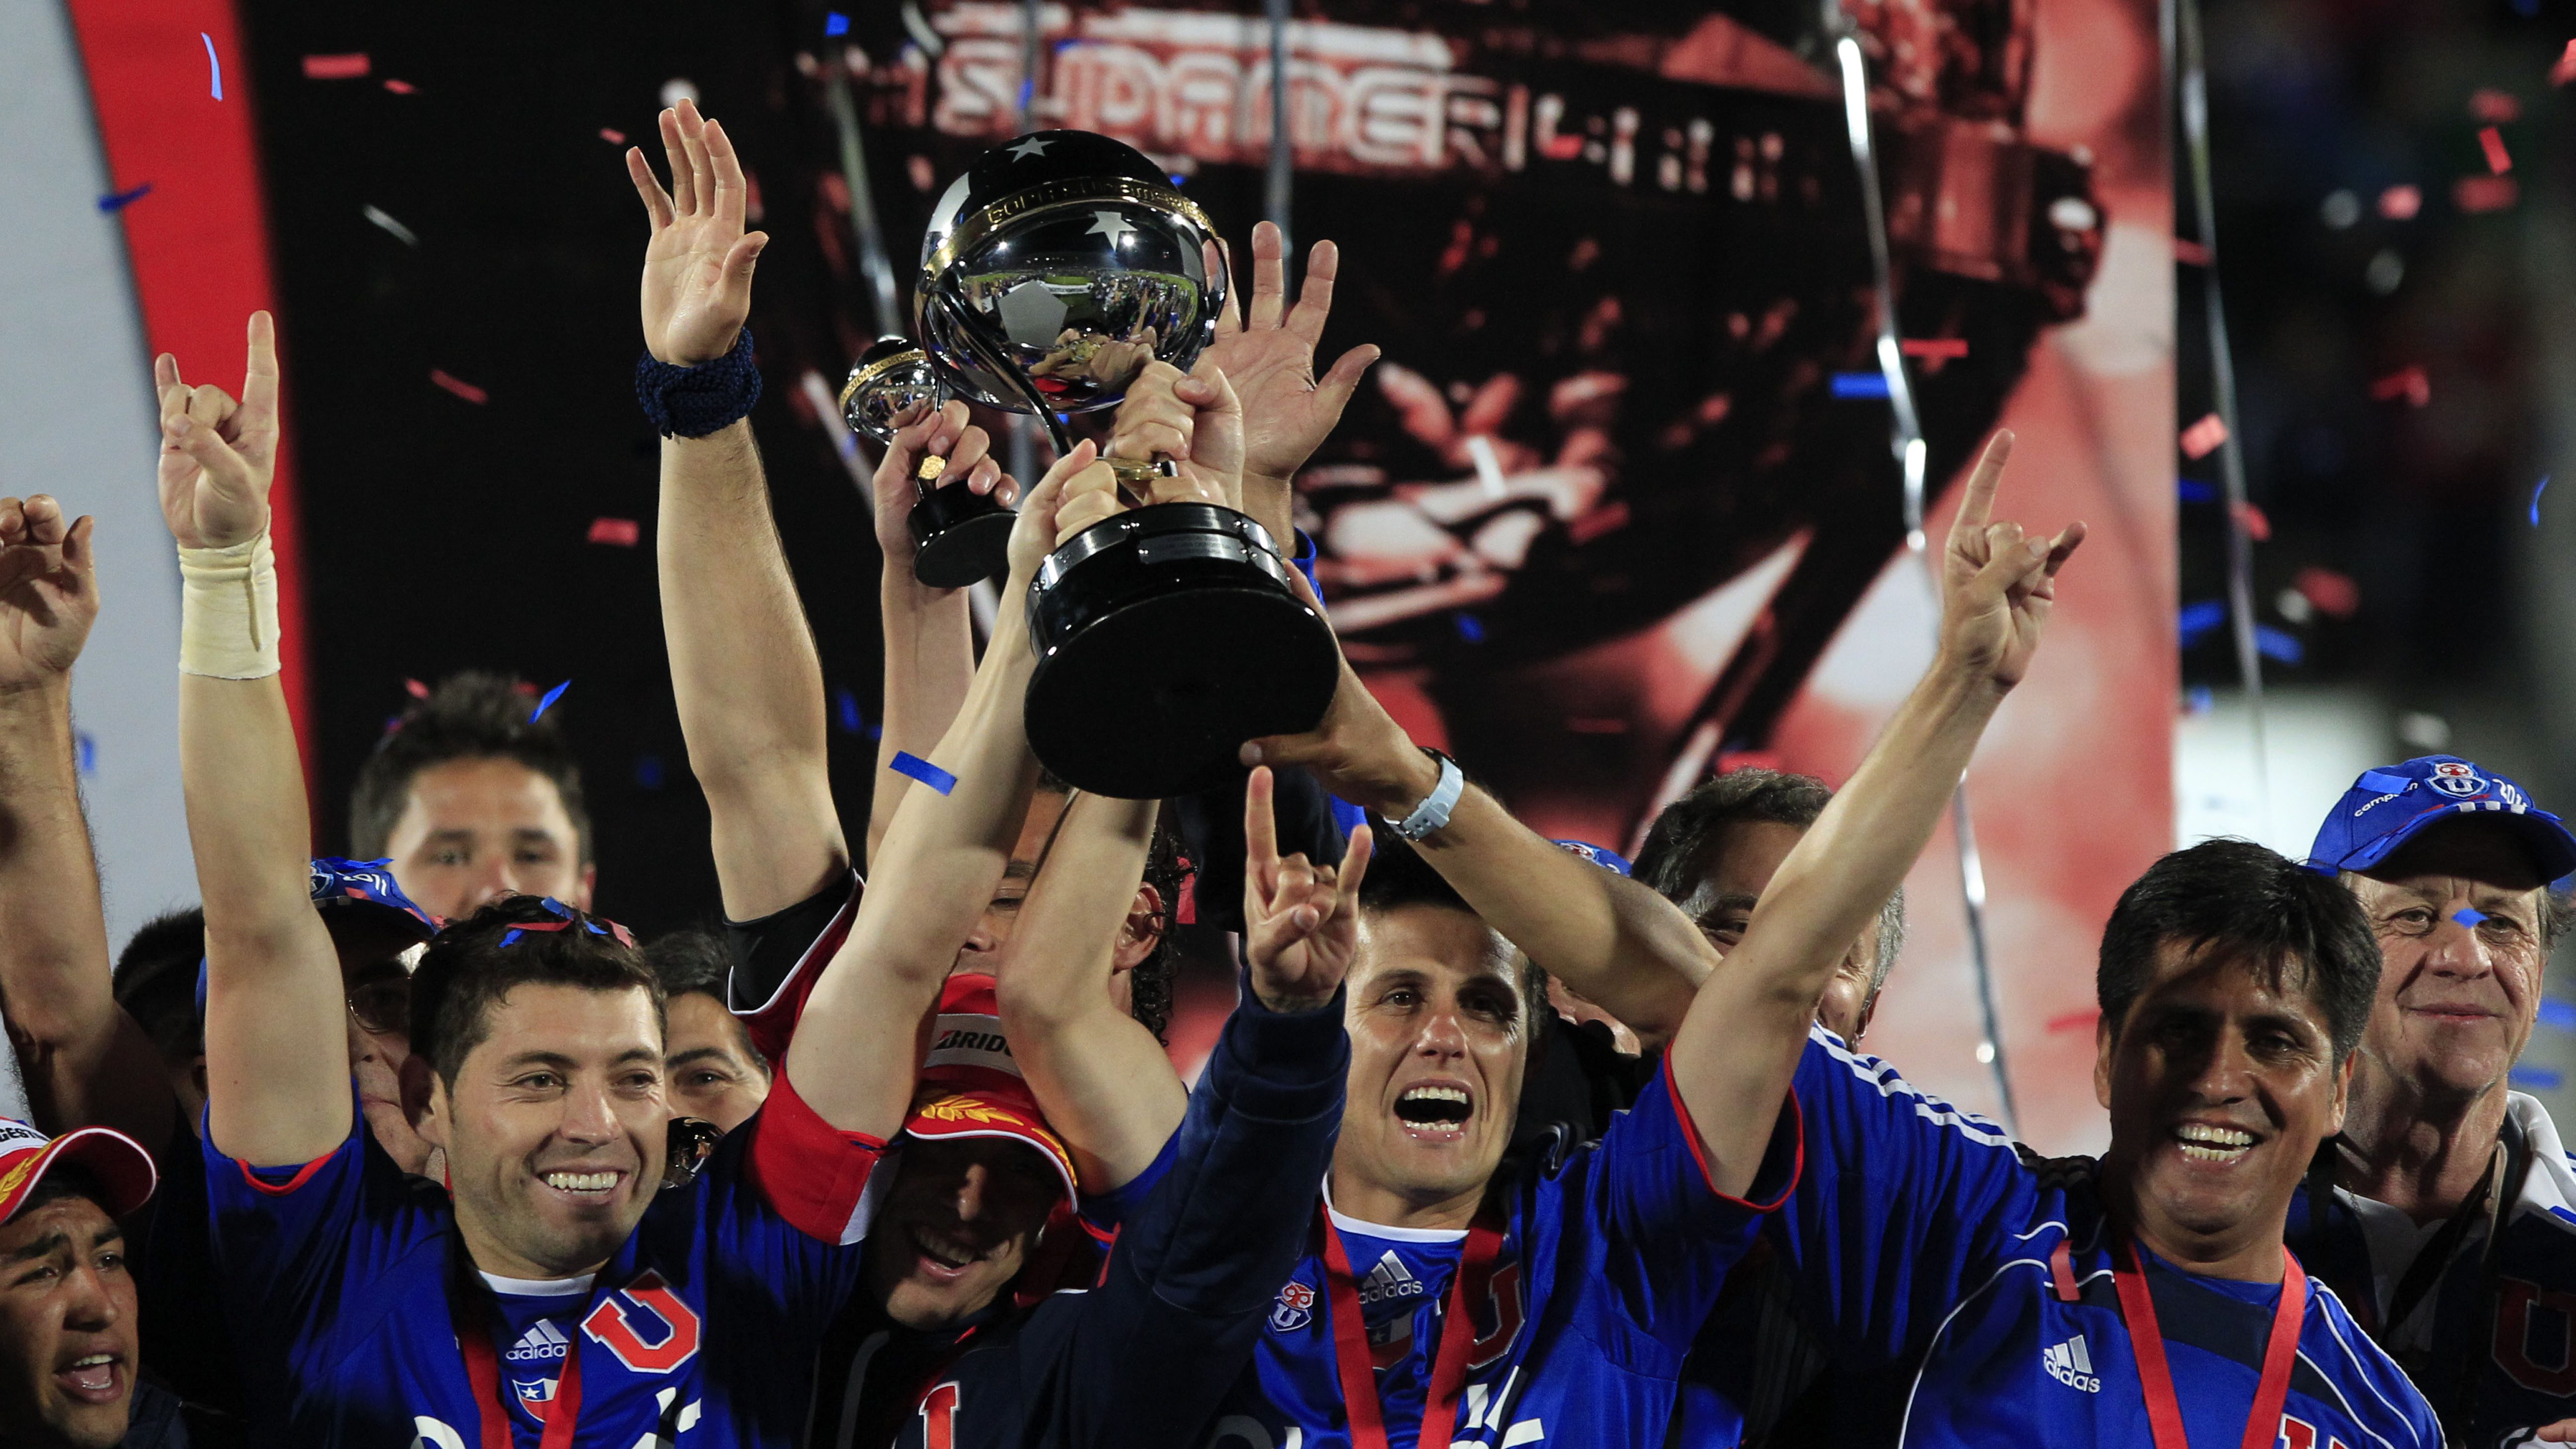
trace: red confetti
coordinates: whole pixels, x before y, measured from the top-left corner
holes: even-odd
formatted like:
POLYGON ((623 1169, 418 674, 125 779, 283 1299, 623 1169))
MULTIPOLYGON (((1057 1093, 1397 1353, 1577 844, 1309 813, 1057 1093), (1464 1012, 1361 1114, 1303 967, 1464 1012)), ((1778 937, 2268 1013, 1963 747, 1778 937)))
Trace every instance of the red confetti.
POLYGON ((2231 513, 2254 542, 2269 542, 2272 530, 2266 515, 2251 501, 2232 505, 2231 513))
POLYGON ((302 59, 303 74, 309 79, 344 79, 364 77, 371 72, 371 60, 367 53, 306 55, 302 59))
POLYGON ((403 681, 407 692, 412 698, 427 699, 431 692, 428 686, 418 679, 407 678, 403 681))
POLYGON ((1607 735, 1628 733, 1629 725, 1626 720, 1613 717, 1569 717, 1565 723, 1565 728, 1571 733, 1607 735))
POLYGON ((1968 341, 1963 338, 1932 338, 1928 339, 1905 339, 1900 344, 1901 354, 1908 356, 1941 360, 1968 356, 1968 341))
POLYGON ((2563 86, 2576 79, 2576 39, 2571 39, 2558 61, 2553 66, 2548 78, 2553 86, 2563 86))
POLYGON ((2420 189, 2410 183, 2388 187, 2380 196, 2378 205, 2381 216, 2394 220, 2410 220, 2420 212, 2422 198, 2420 189))
POLYGON ((407 95, 414 94, 417 88, 408 82, 392 78, 388 78, 383 81, 383 86, 389 92, 399 95, 407 95))
POLYGON ((2518 187, 2513 178, 2506 176, 2463 177, 2454 184, 2454 203, 2463 213, 2476 214, 2500 210, 2514 205, 2518 198, 2518 187))
POLYGON ((484 389, 458 379, 438 369, 432 369, 428 377, 432 383, 470 403, 480 405, 488 402, 488 395, 484 389))
POLYGON ((2174 254, 2176 261, 2183 264, 2206 267, 2212 264, 2212 257, 2208 248, 2196 241, 2184 238, 2176 238, 2174 242, 2174 254))
POLYGON ((637 520, 602 516, 595 519, 590 526, 587 539, 590 543, 626 547, 636 547, 640 538, 640 526, 637 520))
POLYGON ((2480 130, 2479 140, 2491 172, 2500 176, 2510 171, 2512 167, 2511 159, 2498 129, 2492 125, 2480 130))
POLYGON ((2520 116, 2520 101, 2510 93, 2491 88, 2482 88, 2473 93, 2469 106, 2471 117, 2480 121, 2499 124, 2515 122, 2520 116))
POLYGON ((2195 460, 2202 458, 2213 452, 2227 440, 2229 433, 2224 421, 2214 411, 2183 431, 2180 437, 2180 445, 2186 457, 2195 460))
POLYGON ((624 145, 627 138, 623 132, 610 128, 604 127, 599 130, 600 137, 605 141, 613 145, 624 145))
POLYGON ((2429 377, 2421 365, 2410 365, 2371 383, 2370 394, 2374 400, 2387 401, 2403 397, 2410 406, 2421 408, 2429 402, 2429 377))
POLYGON ((1567 526, 1568 540, 1577 545, 1584 544, 1626 526, 1631 520, 1631 510, 1625 500, 1615 500, 1574 519, 1567 526))
POLYGON ((2045 1024, 2045 1031, 2055 1033, 2091 1027, 2098 1019, 2100 1014, 2098 1007, 2090 1007, 2049 1018, 2045 1024))
POLYGON ((2294 579, 2292 587, 2320 612, 2334 618, 2349 618, 2357 612, 2362 602, 2358 584, 2347 575, 2324 567, 2312 565, 2302 569, 2294 579))

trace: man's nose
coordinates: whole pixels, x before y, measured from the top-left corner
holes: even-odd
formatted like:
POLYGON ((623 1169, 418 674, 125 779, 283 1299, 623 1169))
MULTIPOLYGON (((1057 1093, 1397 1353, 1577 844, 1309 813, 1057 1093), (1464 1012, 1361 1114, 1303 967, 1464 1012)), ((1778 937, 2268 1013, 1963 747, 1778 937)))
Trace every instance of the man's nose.
POLYGON ((113 1326, 121 1316, 116 1297, 109 1289, 102 1272, 95 1263, 81 1263, 66 1279, 63 1289, 65 1305, 65 1326, 80 1331, 96 1332, 113 1326))
POLYGON ((984 1165, 977 1163, 968 1165, 958 1179, 952 1201, 960 1221, 972 1222, 978 1219, 985 1209, 990 1183, 988 1172, 984 1165))
POLYGON ((2455 903, 2446 909, 2429 934, 2424 968, 2444 977, 2471 979, 2491 974, 2494 968, 2492 952, 2473 924, 2480 918, 2473 915, 2466 921, 2460 917, 2470 909, 2463 903, 2455 903))
POLYGON ((619 1134, 619 1122, 605 1087, 595 1086, 574 1086, 567 1094, 561 1131, 568 1139, 587 1143, 600 1143, 614 1140, 619 1134))
POLYGON ((2221 1103, 2239 1100, 2250 1094, 2255 1064, 2243 1035, 2231 1031, 2220 1033, 2193 1067, 2190 1076, 2195 1095, 2204 1102, 2221 1103))
POLYGON ((1423 1022, 1415 1047, 1416 1052, 1427 1057, 1440 1058, 1460 1058, 1466 1054, 1469 1045, 1455 1007, 1435 1009, 1423 1022))

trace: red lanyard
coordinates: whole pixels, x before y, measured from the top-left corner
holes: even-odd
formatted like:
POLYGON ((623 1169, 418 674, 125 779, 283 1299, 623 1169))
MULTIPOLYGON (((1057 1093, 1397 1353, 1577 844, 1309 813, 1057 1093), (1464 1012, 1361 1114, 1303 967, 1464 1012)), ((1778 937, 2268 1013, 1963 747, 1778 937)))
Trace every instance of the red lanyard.
MULTIPOLYGON (((480 1415, 480 1449, 514 1449, 514 1435, 503 1394, 492 1332, 489 1298, 477 1300, 461 1296, 450 1305, 460 1319, 470 1312, 479 1320, 473 1326, 457 1322, 457 1336, 480 1415)), ((569 1341, 554 1397, 547 1407, 540 1449, 570 1449, 581 1402, 578 1334, 569 1341)))
MULTIPOLYGON (((1503 1237, 1500 1225, 1481 1215, 1468 1232, 1448 1302, 1416 1442, 1417 1449, 1448 1449, 1467 1370, 1467 1355, 1475 1335, 1469 1306, 1488 1283, 1503 1237)), ((1387 1449, 1388 1439, 1365 1325, 1350 1260, 1327 1211, 1323 1216, 1326 1285, 1340 1382, 1348 1414, 1353 1449, 1387 1449)))
MULTIPOLYGON (((2123 1241, 2114 1271, 2115 1284, 2128 1331, 2157 1449, 2190 1449, 2149 1289, 2134 1241, 2123 1241)), ((2243 1449, 2273 1449, 2280 1437, 2286 1395, 2296 1358, 2307 1293, 2307 1278, 2295 1256, 2284 1250, 2285 1276, 2253 1403, 2242 1442, 2243 1449)))

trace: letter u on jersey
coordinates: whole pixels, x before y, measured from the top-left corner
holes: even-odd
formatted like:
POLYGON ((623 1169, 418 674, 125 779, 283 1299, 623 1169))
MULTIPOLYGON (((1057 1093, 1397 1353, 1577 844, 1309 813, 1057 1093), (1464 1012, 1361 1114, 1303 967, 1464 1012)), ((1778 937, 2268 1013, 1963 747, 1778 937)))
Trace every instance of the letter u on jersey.
POLYGON ((656 1272, 648 1269, 624 1288, 603 1298, 582 1323, 584 1334, 608 1348, 630 1370, 641 1373, 666 1373, 680 1366, 696 1353, 700 1340, 701 1321, 656 1272), (633 1315, 621 1298, 643 1311, 633 1315), (649 1343, 644 1334, 654 1335, 649 1343))

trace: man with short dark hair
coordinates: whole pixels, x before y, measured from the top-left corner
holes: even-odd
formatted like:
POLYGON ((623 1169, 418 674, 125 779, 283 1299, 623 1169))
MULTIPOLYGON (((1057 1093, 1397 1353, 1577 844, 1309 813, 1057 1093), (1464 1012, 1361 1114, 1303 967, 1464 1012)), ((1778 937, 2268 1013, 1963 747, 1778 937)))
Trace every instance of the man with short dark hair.
POLYGON ((182 566, 180 759, 207 928, 208 1125, 204 1161, 228 1314, 263 1442, 365 1444, 626 1446, 694 1434, 705 1446, 792 1444, 812 1378, 805 1350, 857 1281, 863 1188, 903 1109, 871 1066, 892 1040, 912 1037, 841 978, 883 974, 872 936, 855 936, 846 971, 825 970, 763 1111, 712 1149, 674 1130, 665 1088, 661 987, 622 930, 557 901, 512 896, 445 930, 424 957, 415 995, 419 1051, 404 1063, 402 1107, 446 1156, 452 1195, 402 1177, 360 1126, 340 1037, 349 1006, 330 989, 337 970, 329 935, 309 901, 308 814, 279 672, 267 496, 278 437, 278 379, 271 319, 253 315, 243 396, 181 383, 174 358, 158 359, 163 428, 160 493, 182 566))
POLYGON ((222 1425, 193 1415, 173 1394, 143 1379, 136 1332, 137 1294, 118 1220, 136 1213, 152 1195, 155 1173, 150 1159, 132 1139, 106 1128, 87 1129, 50 1140, 30 1125, 0 1117, 0 1449, 190 1449, 202 1449, 227 1436, 222 1425))
POLYGON ((754 1045, 748 1031, 728 1007, 725 995, 732 962, 723 942, 710 932, 691 929, 668 933, 645 945, 644 956, 660 981, 666 1001, 666 1069, 672 1108, 681 1115, 699 1118, 728 1131, 750 1117, 766 1099, 772 1080, 772 1064, 754 1045))
POLYGON ((2576 835, 2507 777, 2466 759, 2437 754, 2365 771, 2321 823, 2307 866, 2347 887, 2367 918, 2383 965, 2356 1061, 2344 1130, 2318 1159, 2290 1232, 2303 1261, 2350 1299, 2362 1324, 2426 1392, 2455 1444, 2482 1446, 2576 1436, 2576 1318, 2560 1310, 2576 1303, 2576 1171, 2543 1104, 2510 1088, 2510 1074, 2541 1012, 2543 966, 2566 917, 2553 883, 2576 869, 2576 835))
POLYGON ((597 879, 592 834, 577 764, 552 712, 540 717, 537 691, 525 682, 482 671, 462 671, 441 680, 402 712, 369 754, 352 789, 349 822, 352 855, 361 859, 385 858, 407 894, 441 919, 462 918, 490 901, 512 893, 557 898, 586 910, 597 879))

